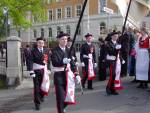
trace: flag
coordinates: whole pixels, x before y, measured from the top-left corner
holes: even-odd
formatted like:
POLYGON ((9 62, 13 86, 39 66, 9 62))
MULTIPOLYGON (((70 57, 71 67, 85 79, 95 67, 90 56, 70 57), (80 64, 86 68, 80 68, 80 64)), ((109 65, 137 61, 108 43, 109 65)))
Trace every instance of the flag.
MULTIPOLYGON (((150 0, 132 0, 129 12, 128 18, 128 22, 136 26, 140 20, 148 14, 150 10, 150 0)), ((117 5, 119 10, 120 10, 121 15, 124 17, 126 16, 126 14, 130 0, 112 0, 113 3, 117 5)))

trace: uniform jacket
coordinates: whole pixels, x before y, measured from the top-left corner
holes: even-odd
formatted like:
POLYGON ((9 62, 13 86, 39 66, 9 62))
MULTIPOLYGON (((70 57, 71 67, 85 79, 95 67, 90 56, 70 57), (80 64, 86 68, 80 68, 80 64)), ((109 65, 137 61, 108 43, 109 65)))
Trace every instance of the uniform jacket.
MULTIPOLYGON (((31 57, 28 59, 30 60, 29 63, 29 69, 30 71, 33 70, 33 63, 36 63, 41 65, 45 65, 44 61, 45 59, 48 64, 49 57, 49 53, 48 49, 44 48, 43 47, 43 52, 42 53, 37 49, 39 48, 35 48, 31 50, 31 57)), ((48 68, 49 70, 49 67, 48 68)))
POLYGON ((93 44, 89 45, 86 43, 81 46, 80 55, 80 59, 82 63, 83 61, 86 67, 88 66, 88 58, 83 58, 83 55, 86 55, 89 56, 87 55, 91 53, 91 51, 90 51, 92 47, 93 49, 92 55, 93 57, 93 62, 96 63, 96 59, 95 50, 95 46, 93 44))
MULTIPOLYGON (((65 67, 65 64, 63 64, 63 58, 68 58, 69 50, 66 46, 65 52, 58 46, 52 50, 51 60, 52 62, 53 67, 65 67)), ((61 71, 59 72, 55 72, 54 75, 54 84, 66 84, 66 76, 65 71, 61 71)), ((71 64, 71 68, 73 72, 76 72, 76 67, 74 62, 73 61, 72 59, 70 63, 71 64)))

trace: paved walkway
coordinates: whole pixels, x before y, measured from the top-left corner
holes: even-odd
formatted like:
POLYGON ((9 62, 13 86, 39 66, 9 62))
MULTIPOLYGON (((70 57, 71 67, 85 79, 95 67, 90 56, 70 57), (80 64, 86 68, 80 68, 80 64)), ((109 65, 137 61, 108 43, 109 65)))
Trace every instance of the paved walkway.
MULTIPOLYGON (((105 92, 106 81, 102 82, 95 81, 94 84, 94 90, 92 91, 85 89, 84 91, 84 95, 81 95, 79 88, 77 88, 77 96, 76 101, 77 99, 77 105, 73 106, 68 106, 67 111, 67 113, 149 113, 150 109, 150 93, 145 89, 140 89, 136 88, 137 84, 134 84, 130 82, 132 79, 128 77, 122 78, 124 89, 125 90, 119 91, 120 95, 116 96, 107 96, 105 92)), ((4 100, 9 97, 9 101, 8 101, 4 104, 0 104, 0 113, 57 113, 55 105, 56 105, 55 98, 54 90, 52 87, 50 93, 48 97, 46 97, 45 102, 41 105, 42 109, 39 111, 35 111, 34 108, 32 92, 32 88, 27 88, 27 84, 25 88, 21 89, 21 88, 13 90, 6 90, 0 91, 0 99, 4 100), (7 109, 2 109, 2 108, 6 108, 7 109)), ((32 81, 28 79, 29 81, 23 83, 27 83, 30 87, 29 82, 31 85, 32 81)))

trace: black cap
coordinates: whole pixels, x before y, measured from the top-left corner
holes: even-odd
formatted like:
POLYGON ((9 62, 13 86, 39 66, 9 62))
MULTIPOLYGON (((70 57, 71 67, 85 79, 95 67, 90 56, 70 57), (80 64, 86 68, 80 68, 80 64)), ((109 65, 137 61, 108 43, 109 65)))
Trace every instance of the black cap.
POLYGON ((57 37, 58 39, 64 36, 68 36, 69 35, 63 32, 61 32, 57 35, 56 39, 57 37))
POLYGON ((85 35, 86 38, 90 36, 94 36, 92 34, 88 33, 85 35))
POLYGON ((119 33, 120 32, 115 32, 117 31, 113 32, 109 35, 112 36, 119 33))
POLYGON ((40 37, 35 40, 37 41, 41 40, 45 41, 46 40, 42 37, 40 37))
POLYGON ((73 41, 69 36, 68 38, 68 42, 72 42, 73 41))

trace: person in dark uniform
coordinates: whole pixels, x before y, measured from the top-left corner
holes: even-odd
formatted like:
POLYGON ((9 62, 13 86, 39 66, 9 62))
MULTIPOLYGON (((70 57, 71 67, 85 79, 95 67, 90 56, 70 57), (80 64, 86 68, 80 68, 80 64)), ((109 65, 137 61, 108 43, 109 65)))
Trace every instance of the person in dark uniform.
POLYGON ((30 61, 31 53, 31 49, 29 45, 26 45, 26 48, 24 50, 24 55, 27 69, 27 71, 29 71, 30 61))
POLYGON ((117 43, 118 35, 118 33, 117 32, 113 32, 111 35, 111 41, 108 41, 106 45, 106 62, 109 68, 110 72, 109 71, 110 77, 109 75, 109 80, 106 87, 106 92, 108 95, 112 94, 110 95, 118 95, 118 92, 116 92, 115 86, 116 70, 116 60, 119 53, 120 48, 121 50, 121 45, 117 43))
POLYGON ((99 71, 99 80, 101 81, 106 80, 106 62, 104 61, 106 61, 105 57, 106 59, 105 47, 105 43, 103 39, 101 38, 99 38, 99 44, 100 42, 99 46, 100 50, 99 48, 99 57, 98 61, 99 61, 98 65, 99 71))
POLYGON ((93 89, 92 83, 92 79, 90 80, 89 81, 88 76, 89 76, 88 72, 89 60, 89 54, 92 54, 93 60, 93 65, 94 67, 92 68, 97 67, 96 58, 95 51, 95 47, 93 43, 92 45, 92 38, 93 40, 92 34, 88 33, 85 35, 86 40, 86 44, 85 42, 81 47, 80 54, 80 58, 82 65, 83 76, 82 81, 82 87, 85 88, 85 83, 88 78, 88 80, 88 84, 87 88, 91 90, 93 89))
POLYGON ((66 103, 65 103, 66 87, 67 82, 66 79, 66 73, 65 66, 70 63, 71 67, 71 69, 74 73, 76 77, 76 79, 78 82, 79 83, 81 79, 78 72, 77 72, 75 64, 71 58, 73 57, 70 57, 69 59, 69 49, 65 46, 67 45, 67 41, 68 35, 65 33, 61 32, 56 38, 58 39, 59 45, 53 49, 52 50, 51 60, 52 62, 53 67, 52 69, 54 72, 54 79, 55 91, 56 95, 57 107, 58 113, 63 113, 65 112, 65 108, 66 108, 68 104, 66 103))
POLYGON ((42 37, 36 39, 37 43, 37 45, 35 49, 34 47, 31 51, 31 57, 29 59, 29 66, 28 68, 30 72, 30 76, 33 77, 34 89, 34 98, 35 108, 36 110, 40 110, 40 106, 41 102, 45 101, 44 100, 44 96, 45 96, 44 92, 42 92, 41 87, 42 82, 45 69, 44 71, 43 67, 46 66, 47 66, 48 60, 48 56, 49 54, 47 49, 45 48, 44 47, 44 40, 45 42, 44 38, 40 38, 42 37))
MULTIPOLYGON (((71 52, 72 59, 73 59, 75 63, 77 62, 76 51, 74 47, 73 48, 71 52)), ((69 36, 68 38, 67 47, 69 50, 72 44, 72 40, 69 36)))

